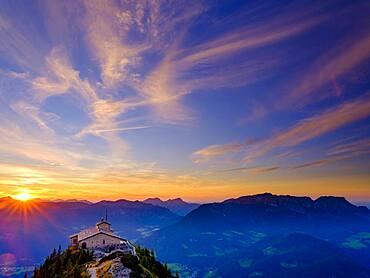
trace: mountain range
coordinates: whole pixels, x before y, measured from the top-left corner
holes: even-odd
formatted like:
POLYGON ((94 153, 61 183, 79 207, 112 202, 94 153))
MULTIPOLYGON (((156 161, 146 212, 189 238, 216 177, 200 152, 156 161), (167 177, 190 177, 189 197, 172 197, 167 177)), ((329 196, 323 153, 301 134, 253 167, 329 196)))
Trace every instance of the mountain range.
MULTIPOLYGON (((370 210, 365 207, 356 206, 341 197, 324 196, 314 200, 308 197, 282 196, 267 193, 250 196, 246 196, 217 203, 204 204, 188 214, 178 222, 162 229, 152 233, 150 237, 144 239, 144 243, 155 250, 161 260, 172 263, 175 268, 188 275, 217 277, 218 273, 228 271, 219 266, 228 261, 226 267, 231 266, 230 262, 242 262, 247 259, 251 261, 251 270, 259 260, 251 256, 261 251, 258 243, 264 240, 268 242, 273 239, 280 238, 286 242, 290 240, 289 235, 297 233, 302 234, 309 238, 320 240, 322 244, 329 244, 334 254, 342 254, 343 258, 349 258, 348 265, 358 265, 366 268, 370 268, 370 210), (246 258, 243 254, 247 250, 255 252, 246 258)), ((334 266, 329 272, 335 277, 348 277, 334 272, 334 266)), ((308 255, 315 252, 315 243, 307 249, 308 255)), ((243 278, 246 273, 241 267, 239 273, 243 278)), ((295 271, 304 271, 298 269, 299 264, 295 267, 295 271)), ((291 246, 297 245, 297 239, 291 246)), ((283 275, 280 277, 296 277, 283 275)))
POLYGON ((115 230, 122 236, 136 243, 153 249, 160 260, 167 263, 172 270, 179 273, 181 277, 357 277, 370 277, 370 210, 365 207, 353 205, 342 197, 323 196, 314 200, 308 197, 300 197, 265 193, 226 200, 222 202, 197 205, 191 212, 170 210, 166 205, 174 203, 182 204, 182 200, 177 199, 165 201, 150 199, 142 202, 122 200, 93 203, 74 201, 53 202, 40 200, 21 202, 8 198, 0 199, 0 266, 6 263, 14 266, 29 265, 42 260, 52 249, 60 244, 64 248, 67 244, 68 235, 87 227, 93 226, 108 209, 108 218, 115 230))

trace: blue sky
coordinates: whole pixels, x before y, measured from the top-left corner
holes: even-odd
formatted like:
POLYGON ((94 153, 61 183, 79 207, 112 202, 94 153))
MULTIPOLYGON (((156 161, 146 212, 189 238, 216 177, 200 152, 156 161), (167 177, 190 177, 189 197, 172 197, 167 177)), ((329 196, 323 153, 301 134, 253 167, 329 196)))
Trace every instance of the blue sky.
POLYGON ((32 196, 46 198, 139 199, 151 196, 168 197, 180 196, 190 200, 205 201, 268 191, 275 193, 317 196, 322 194, 343 195, 353 200, 370 200, 369 176, 370 54, 370 5, 365 1, 204 1, 87 1, 4 1, 0 4, 0 195, 13 195, 28 191, 32 196))

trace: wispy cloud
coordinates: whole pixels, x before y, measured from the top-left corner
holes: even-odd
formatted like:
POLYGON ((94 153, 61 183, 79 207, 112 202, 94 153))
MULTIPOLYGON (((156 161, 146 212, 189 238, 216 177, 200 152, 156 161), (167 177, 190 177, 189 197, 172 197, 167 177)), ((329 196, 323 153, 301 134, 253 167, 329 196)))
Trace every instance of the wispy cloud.
POLYGON ((110 129, 94 130, 95 133, 114 132, 119 131, 126 131, 140 129, 144 129, 152 127, 150 126, 136 126, 134 127, 130 127, 120 128, 110 129))
POLYGON ((138 54, 149 46, 145 43, 134 44, 122 43, 128 40, 128 32, 131 30, 134 23, 134 16, 131 12, 135 5, 133 1, 124 4, 124 8, 129 10, 122 10, 114 1, 83 1, 86 11, 84 19, 84 26, 86 29, 86 36, 87 44, 91 52, 99 62, 101 70, 101 76, 104 86, 111 87, 128 78, 129 72, 129 67, 135 67, 140 58, 138 54))
MULTIPOLYGON (((100 68, 100 77, 103 85, 101 93, 109 94, 104 99, 116 103, 117 85, 123 82, 143 100, 139 106, 151 107, 155 117, 166 123, 185 123, 193 120, 192 109, 184 104, 183 97, 198 90, 240 86, 254 82, 270 75, 281 62, 279 58, 268 56, 260 58, 247 52, 261 47, 276 44, 305 32, 321 23, 326 16, 317 16, 312 12, 303 12, 298 17, 291 10, 287 12, 275 11, 274 16, 262 22, 252 20, 246 27, 231 29, 221 35, 211 37, 194 45, 188 46, 184 44, 188 30, 192 25, 194 20, 207 10, 202 3, 182 1, 173 4, 162 1, 147 2, 143 1, 127 1, 121 3, 106 0, 102 1, 78 1, 69 5, 61 5, 57 3, 49 3, 41 8, 45 20, 55 20, 55 24, 48 27, 49 35, 56 43, 55 31, 63 34, 66 43, 70 44, 73 36, 68 28, 68 19, 84 36, 84 41, 88 50, 100 68), (244 54, 248 59, 241 63, 226 63, 225 57, 244 54), (152 56, 159 57, 148 63, 144 58, 152 56), (133 33, 140 34, 132 37, 133 33)), ((45 68, 38 67, 35 72, 44 74, 31 80, 39 101, 43 101, 52 95, 78 92, 83 100, 89 103, 95 102, 95 108, 101 99, 93 83, 80 77, 80 72, 74 68, 63 48, 49 45, 42 38, 36 45, 27 32, 19 34, 26 36, 22 40, 30 40, 25 44, 33 46, 36 52, 39 44, 48 46, 38 57, 47 56, 45 68)), ((28 55, 19 40, 6 36, 9 41, 4 51, 10 50, 10 45, 15 45, 18 52, 23 51, 31 60, 38 55, 28 55)), ((33 69, 37 63, 28 61, 28 68, 33 69)), ((12 26, 3 19, 3 29, 12 26)), ((127 106, 121 106, 120 113, 124 112, 127 106)), ((43 64, 39 58, 38 64, 43 64)))
MULTIPOLYGON (((351 94, 351 90, 346 89, 352 86, 360 80, 364 81, 366 73, 362 71, 366 66, 370 57, 370 46, 369 25, 363 22, 358 23, 358 32, 344 33, 339 41, 334 42, 326 49, 313 56, 312 61, 301 63, 297 67, 294 74, 286 79, 282 80, 281 84, 274 89, 271 97, 264 98, 261 103, 255 103, 249 111, 248 115, 241 119, 239 123, 243 124, 260 119, 280 111, 295 111, 303 109, 309 105, 314 103, 318 103, 329 98, 338 100, 343 95, 347 96, 351 94)), ((348 22, 356 14, 361 18, 369 7, 368 3, 357 4, 349 5, 346 9, 334 11, 330 14, 322 14, 318 12, 322 16, 316 18, 317 22, 313 22, 313 27, 317 24, 325 25, 326 19, 330 21, 329 25, 336 24, 332 22, 348 22)), ((313 48, 304 50, 304 55, 311 55, 317 51, 313 48)), ((294 59, 295 55, 291 55, 290 59, 294 59)), ((279 60, 278 65, 283 65, 279 60)), ((265 75, 269 71, 264 71, 265 75)), ((309 19, 313 20, 314 16, 309 19)))
POLYGON ((292 92, 288 97, 288 102, 291 103, 292 101, 299 102, 300 105, 311 102, 310 95, 315 94, 322 91, 325 86, 330 84, 343 77, 349 72, 367 61, 370 56, 370 37, 367 32, 361 37, 355 39, 351 38, 342 45, 336 46, 331 52, 327 53, 318 59, 310 69, 305 69, 304 73, 298 82, 297 86, 293 88, 292 92))
POLYGON ((174 64, 166 58, 162 63, 148 75, 142 85, 137 86, 139 91, 147 100, 149 105, 153 108, 155 116, 160 120, 171 123, 179 123, 188 122, 191 118, 188 108, 183 105, 180 99, 189 92, 185 86, 177 83, 176 68, 174 64))
MULTIPOLYGON (((300 19, 296 17, 281 21, 279 15, 270 22, 262 24, 257 23, 242 29, 231 30, 227 33, 191 47, 181 47, 182 33, 177 36, 161 62, 146 78, 143 86, 139 87, 142 93, 149 98, 160 118, 170 122, 179 122, 188 120, 190 116, 181 101, 183 96, 205 89, 217 89, 225 87, 236 87, 256 82, 270 75, 281 63, 280 59, 266 55, 263 59, 248 52, 259 47, 276 44, 284 40, 302 33, 317 25, 322 21, 322 17, 315 17, 300 19), (226 62, 225 58, 231 55, 242 55, 249 58, 235 64, 226 62), (198 72, 195 77, 193 72, 198 72)), ((190 23, 184 22, 185 26, 190 23)))
POLYGON ((50 54, 46 57, 45 64, 48 74, 49 75, 34 78, 31 82, 34 89, 35 99, 40 102, 42 102, 49 97, 55 95, 69 93, 77 93, 81 100, 85 101, 87 104, 97 100, 97 95, 94 89, 87 80, 82 80, 80 77, 79 71, 75 70, 69 61, 64 48, 56 47, 51 50, 50 54))
POLYGON ((370 154, 370 140, 366 138, 367 139, 357 139, 355 137, 347 138, 328 147, 326 151, 322 153, 323 159, 312 161, 292 167, 296 169, 304 168, 317 167, 322 166, 340 161, 348 160, 354 158, 364 156, 370 154))
POLYGON ((280 16, 277 16, 269 22, 265 22, 262 24, 251 24, 246 28, 234 30, 228 34, 199 45, 189 50, 184 50, 185 53, 189 52, 178 62, 186 67, 190 65, 212 61, 234 54, 239 51, 244 51, 249 49, 253 49, 278 42, 290 37, 297 35, 318 24, 322 21, 323 17, 312 17, 308 19, 304 17, 300 18, 296 17, 283 16, 284 20, 281 20, 280 16))
POLYGON ((4 3, 0 12, 0 35, 2 43, 0 45, 0 54, 8 61, 14 63, 24 71, 32 70, 33 71, 40 71, 40 64, 43 60, 43 57, 47 52, 50 46, 47 41, 43 39, 34 22, 30 22, 24 12, 18 13, 16 17, 10 5, 4 3), (27 26, 23 25, 27 21, 27 26))
POLYGON ((304 120, 300 122, 288 130, 280 133, 261 143, 256 146, 245 155, 245 160, 251 160, 262 156, 276 148, 285 147, 292 147, 317 137, 356 121, 370 117, 370 98, 368 94, 366 95, 351 101, 348 101, 334 108, 327 110, 312 117, 304 120))
POLYGON ((275 171, 280 169, 282 167, 278 166, 275 166, 271 167, 258 167, 252 170, 252 172, 257 173, 263 173, 275 171))
POLYGON ((221 170, 215 171, 218 172, 222 173, 233 172, 240 172, 238 171, 245 172, 250 172, 254 174, 265 173, 275 171, 281 169, 281 167, 279 166, 268 166, 270 167, 262 166, 250 166, 248 167, 240 167, 228 169, 221 170))
POLYGON ((214 172, 219 172, 223 173, 224 172, 231 172, 246 171, 257 168, 255 166, 251 166, 249 167, 239 167, 227 169, 217 170, 214 172))
POLYGON ((199 150, 195 151, 193 154, 195 157, 194 162, 197 163, 206 162, 212 159, 233 153, 237 153, 241 151, 249 142, 244 144, 240 143, 232 143, 220 145, 211 145, 199 150))
POLYGON ((370 152, 370 139, 366 138, 364 139, 359 139, 350 141, 352 142, 347 142, 339 143, 330 148, 327 154, 332 156, 337 155, 342 155, 355 154, 360 153, 358 154, 366 153, 370 152))
MULTIPOLYGON (((57 48, 52 50, 50 54, 46 59, 46 66, 50 75, 35 78, 31 81, 34 91, 35 100, 40 103, 52 96, 63 94, 68 94, 77 100, 79 104, 92 121, 89 125, 82 129, 75 137, 80 138, 88 134, 99 136, 108 142, 111 148, 112 152, 119 156, 127 149, 127 143, 116 133, 119 131, 128 130, 128 127, 118 126, 117 117, 126 112, 133 107, 144 105, 137 99, 127 99, 123 100, 105 99, 99 94, 97 87, 92 85, 87 79, 81 79, 79 71, 75 70, 64 53, 63 49, 57 48)), ((131 127, 130 129, 141 129, 139 128, 131 127)))
MULTIPOLYGON (((291 128, 274 135, 269 138, 249 144, 235 144, 235 143, 220 145, 212 145, 192 153, 199 157, 198 161, 206 160, 234 153, 244 153, 244 162, 250 162, 261 157, 276 149, 285 148, 290 148, 328 133, 334 130, 370 116, 370 96, 367 94, 354 100, 345 102, 338 106, 324 111, 312 117, 300 121, 291 128)), ((357 148, 350 143, 347 147, 343 146, 335 152, 353 151, 357 148)), ((363 148, 358 146, 358 148, 363 148)))
POLYGON ((333 161, 329 159, 323 159, 321 160, 317 160, 302 164, 295 166, 294 169, 308 168, 312 167, 316 167, 326 165, 331 162, 333 161))

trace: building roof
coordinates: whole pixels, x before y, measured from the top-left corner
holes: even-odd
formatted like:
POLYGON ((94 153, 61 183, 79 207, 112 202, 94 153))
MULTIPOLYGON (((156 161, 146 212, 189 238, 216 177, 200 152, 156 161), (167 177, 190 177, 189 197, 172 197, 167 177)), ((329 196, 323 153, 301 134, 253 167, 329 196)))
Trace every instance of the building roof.
POLYGON ((111 233, 105 231, 101 231, 101 230, 93 234, 90 234, 90 235, 80 239, 79 237, 78 240, 79 241, 85 240, 89 238, 90 238, 99 234, 103 234, 111 237, 117 238, 123 241, 127 241, 126 240, 120 237, 119 236, 112 233, 111 233))
POLYGON ((85 229, 76 234, 71 235, 68 237, 72 238, 77 236, 78 240, 79 241, 84 240, 91 237, 100 234, 104 234, 113 237, 118 238, 124 240, 124 239, 117 235, 112 232, 101 230, 97 227, 90 227, 92 228, 85 229))
POLYGON ((91 236, 92 235, 96 234, 100 231, 99 230, 97 227, 92 227, 81 231, 76 235, 78 235, 78 239, 79 241, 91 236))
POLYGON ((96 225, 97 225, 97 226, 101 224, 105 224, 103 223, 110 225, 111 225, 106 219, 102 218, 101 219, 96 225))

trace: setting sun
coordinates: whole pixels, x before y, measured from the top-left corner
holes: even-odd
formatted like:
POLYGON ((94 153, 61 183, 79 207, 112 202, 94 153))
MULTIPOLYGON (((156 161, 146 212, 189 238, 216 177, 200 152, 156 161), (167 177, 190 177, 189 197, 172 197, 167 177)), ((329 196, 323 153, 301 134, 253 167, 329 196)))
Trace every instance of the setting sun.
POLYGON ((29 193, 25 192, 21 192, 23 193, 20 193, 14 196, 14 199, 21 201, 27 201, 31 199, 32 199, 32 197, 29 193))

